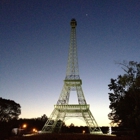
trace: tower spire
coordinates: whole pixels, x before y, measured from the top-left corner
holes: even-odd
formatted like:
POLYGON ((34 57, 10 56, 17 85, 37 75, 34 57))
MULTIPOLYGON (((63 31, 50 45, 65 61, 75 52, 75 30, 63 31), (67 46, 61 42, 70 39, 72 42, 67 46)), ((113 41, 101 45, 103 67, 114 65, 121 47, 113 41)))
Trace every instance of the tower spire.
POLYGON ((66 77, 65 79, 68 80, 73 79, 71 80, 76 79, 80 79, 78 65, 77 49, 76 34, 76 29, 77 23, 75 19, 72 19, 70 23, 71 27, 70 43, 69 49, 68 60, 67 66, 66 77))

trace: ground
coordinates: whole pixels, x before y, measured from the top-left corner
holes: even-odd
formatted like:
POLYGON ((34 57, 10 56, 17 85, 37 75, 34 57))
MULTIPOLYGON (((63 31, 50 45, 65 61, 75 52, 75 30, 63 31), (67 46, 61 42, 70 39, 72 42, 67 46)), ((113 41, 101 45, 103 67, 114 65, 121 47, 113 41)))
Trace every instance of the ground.
POLYGON ((40 134, 42 135, 38 134, 40 135, 25 136, 19 137, 12 137, 8 139, 11 140, 137 140, 137 138, 133 137, 129 137, 123 136, 119 137, 115 136, 103 135, 98 135, 82 134, 40 134))

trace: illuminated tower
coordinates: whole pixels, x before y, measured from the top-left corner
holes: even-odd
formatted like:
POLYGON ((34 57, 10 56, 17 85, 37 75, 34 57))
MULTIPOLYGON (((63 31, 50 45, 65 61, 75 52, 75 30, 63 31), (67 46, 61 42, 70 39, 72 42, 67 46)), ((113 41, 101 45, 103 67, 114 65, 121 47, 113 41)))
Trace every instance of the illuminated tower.
POLYGON ((72 19, 70 23, 71 27, 70 45, 69 50, 68 61, 66 75, 63 86, 62 91, 56 105, 54 105, 54 109, 47 121, 42 129, 42 132, 45 133, 51 133, 55 132, 56 133, 60 132, 63 122, 65 122, 66 118, 69 117, 82 117, 87 125, 91 134, 94 133, 102 133, 101 129, 99 128, 97 123, 92 114, 89 108, 89 104, 87 104, 85 99, 83 91, 81 86, 82 84, 82 80, 80 79, 78 67, 77 51, 76 34, 76 29, 77 23, 75 19, 72 19), (72 91, 76 91, 79 104, 69 104, 69 99, 71 90, 72 91))

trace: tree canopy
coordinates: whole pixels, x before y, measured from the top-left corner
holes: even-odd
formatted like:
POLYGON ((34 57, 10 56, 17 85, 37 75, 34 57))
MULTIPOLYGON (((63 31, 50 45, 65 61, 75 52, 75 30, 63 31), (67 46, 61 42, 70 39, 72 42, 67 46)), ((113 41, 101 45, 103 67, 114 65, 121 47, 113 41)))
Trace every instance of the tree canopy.
POLYGON ((128 62, 130 63, 120 63, 121 66, 125 73, 126 74, 120 75, 115 79, 111 79, 110 83, 108 86, 111 91, 112 91, 109 95, 110 104, 109 109, 110 107, 111 111, 108 115, 109 119, 114 123, 119 124, 117 125, 122 126, 133 129, 134 130, 138 129, 140 126, 140 63, 132 61, 128 62))
POLYGON ((0 98, 0 121, 8 121, 12 119, 17 119, 18 117, 21 113, 21 108, 20 104, 19 104, 12 100, 8 100, 6 99, 0 98))

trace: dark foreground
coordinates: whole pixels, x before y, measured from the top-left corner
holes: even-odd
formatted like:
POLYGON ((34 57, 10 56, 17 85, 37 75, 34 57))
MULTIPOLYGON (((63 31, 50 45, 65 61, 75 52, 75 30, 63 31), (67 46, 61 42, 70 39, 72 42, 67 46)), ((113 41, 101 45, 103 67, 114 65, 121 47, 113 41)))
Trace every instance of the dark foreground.
POLYGON ((98 135, 82 134, 42 134, 38 135, 38 134, 36 135, 29 136, 13 137, 12 137, 7 140, 137 140, 137 138, 133 137, 122 136, 120 137, 105 135, 98 135))

